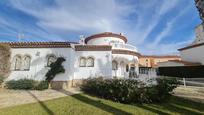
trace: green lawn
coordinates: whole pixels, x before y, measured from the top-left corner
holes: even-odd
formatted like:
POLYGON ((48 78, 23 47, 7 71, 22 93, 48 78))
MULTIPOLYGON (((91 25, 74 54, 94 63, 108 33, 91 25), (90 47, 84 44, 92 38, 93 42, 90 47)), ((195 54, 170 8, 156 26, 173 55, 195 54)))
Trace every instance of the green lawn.
POLYGON ((200 103, 198 103, 186 100, 176 97, 171 97, 167 102, 160 104, 145 104, 141 105, 141 104, 132 105, 117 103, 107 100, 97 98, 93 97, 83 94, 76 94, 78 95, 69 96, 52 100, 48 101, 22 105, 6 108, 0 109, 0 115, 44 115, 48 114, 53 115, 53 114, 62 115, 69 115, 67 114, 74 115, 100 115, 115 114, 119 115, 130 114, 139 114, 137 115, 146 114, 160 114, 164 115, 169 114, 181 114, 188 115, 186 114, 193 115, 199 115, 204 114, 204 104, 200 103))

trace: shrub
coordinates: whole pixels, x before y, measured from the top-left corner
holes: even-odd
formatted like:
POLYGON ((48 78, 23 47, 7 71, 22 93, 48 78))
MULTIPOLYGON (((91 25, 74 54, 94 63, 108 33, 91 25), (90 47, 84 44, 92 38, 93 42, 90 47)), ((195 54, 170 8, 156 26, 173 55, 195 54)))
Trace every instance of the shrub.
POLYGON ((126 103, 143 103, 160 102, 167 98, 172 90, 177 87, 177 82, 176 80, 166 79, 157 79, 157 84, 149 86, 146 84, 142 82, 136 80, 130 79, 110 79, 96 78, 92 78, 94 79, 89 79, 84 82, 81 87, 82 91, 83 91, 86 93, 97 96, 103 98, 112 100, 117 102, 126 103))
POLYGON ((0 76, 0 87, 3 82, 4 82, 4 78, 0 76))
POLYGON ((168 98, 173 90, 178 86, 180 82, 176 79, 178 78, 169 78, 166 77, 162 78, 158 78, 156 79, 157 83, 158 84, 151 86, 153 87, 147 87, 146 95, 149 96, 149 102, 159 102, 163 101, 168 98))
POLYGON ((30 90, 34 90, 32 89, 37 90, 41 90, 48 89, 49 85, 50 84, 46 81, 37 81, 29 79, 21 79, 19 80, 11 80, 6 82, 6 87, 9 89, 17 89, 30 90))
POLYGON ((53 78, 54 79, 55 76, 60 73, 64 73, 65 71, 64 67, 62 65, 63 62, 66 61, 63 57, 58 57, 60 58, 56 58, 58 59, 50 65, 50 69, 46 74, 46 81, 50 82, 53 78))
POLYGON ((34 80, 26 79, 21 79, 19 80, 11 80, 7 82, 6 83, 6 87, 9 89, 26 89, 24 90, 32 89, 34 87, 35 81, 34 80))
POLYGON ((38 82, 38 84, 33 88, 36 90, 41 90, 48 89, 49 85, 48 81, 40 81, 42 82, 38 82))

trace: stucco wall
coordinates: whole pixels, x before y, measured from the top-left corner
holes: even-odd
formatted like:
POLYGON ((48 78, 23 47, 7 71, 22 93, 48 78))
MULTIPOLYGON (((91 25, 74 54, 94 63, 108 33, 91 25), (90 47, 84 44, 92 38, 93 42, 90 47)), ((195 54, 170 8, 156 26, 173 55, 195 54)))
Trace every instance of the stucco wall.
POLYGON ((69 48, 16 48, 11 50, 11 62, 12 64, 10 77, 9 75, 8 80, 13 79, 18 79, 27 78, 29 79, 42 80, 46 78, 44 77, 47 72, 49 68, 48 66, 47 68, 47 60, 46 56, 50 54, 53 54, 58 57, 61 56, 65 58, 66 60, 63 64, 63 65, 66 70, 64 74, 60 74, 56 76, 54 80, 58 80, 56 81, 63 80, 69 80, 73 74, 71 65, 73 64, 71 56, 72 52, 73 49, 69 48), (20 54, 22 56, 27 55, 31 56, 30 70, 28 71, 14 71, 13 62, 13 58, 16 54, 20 54), (37 55, 38 54, 40 55, 37 55))
POLYGON ((108 78, 112 77, 112 63, 111 51, 77 51, 76 53, 75 51, 75 55, 74 74, 74 78, 72 79, 85 79, 90 77, 94 77, 101 76, 108 77, 108 78), (95 61, 94 66, 95 67, 80 67, 79 65, 79 61, 80 57, 86 57, 84 58, 93 57, 95 61))
POLYGON ((74 49, 70 48, 15 48, 17 49, 12 49, 11 62, 12 64, 13 62, 13 57, 18 54, 22 56, 27 55, 31 56, 31 61, 30 70, 28 71, 15 71, 13 66, 12 68, 11 66, 11 73, 8 79, 8 80, 15 79, 20 79, 24 78, 37 80, 41 80, 45 79, 45 75, 50 67, 47 67, 47 60, 46 56, 50 54, 53 54, 57 56, 57 57, 61 56, 65 58, 66 60, 63 64, 63 65, 65 69, 65 73, 59 74, 54 78, 54 81, 65 81, 75 79, 85 79, 89 77, 103 76, 107 77, 111 77, 112 75, 112 63, 111 51, 75 51, 74 49), (79 58, 81 57, 93 57, 95 61, 94 67, 79 67, 79 58), (39 56, 36 56, 38 52, 39 56))
POLYGON ((200 46, 184 50, 180 52, 182 60, 192 62, 199 62, 203 64, 204 64, 204 45, 200 46))

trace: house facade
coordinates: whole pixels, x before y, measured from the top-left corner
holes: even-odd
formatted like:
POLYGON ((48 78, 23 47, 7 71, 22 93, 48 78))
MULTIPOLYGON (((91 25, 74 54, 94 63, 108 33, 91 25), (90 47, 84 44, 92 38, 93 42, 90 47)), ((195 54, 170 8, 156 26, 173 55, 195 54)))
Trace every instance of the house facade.
POLYGON ((78 43, 70 42, 10 42, 4 43, 10 45, 11 49, 11 73, 7 80, 14 80, 26 78, 26 79, 43 80, 45 79, 45 76, 50 67, 49 67, 52 62, 56 61, 57 57, 64 57, 66 61, 63 64, 65 69, 65 73, 58 74, 53 80, 51 84, 53 87, 60 88, 67 88, 75 86, 80 83, 85 79, 92 77, 96 77, 113 78, 115 77, 120 78, 126 78, 130 77, 131 73, 135 73, 132 75, 137 76, 138 74, 138 58, 140 55, 137 50, 137 48, 131 45, 127 44, 127 38, 121 34, 118 34, 108 32, 97 34, 84 38, 82 37, 78 43))

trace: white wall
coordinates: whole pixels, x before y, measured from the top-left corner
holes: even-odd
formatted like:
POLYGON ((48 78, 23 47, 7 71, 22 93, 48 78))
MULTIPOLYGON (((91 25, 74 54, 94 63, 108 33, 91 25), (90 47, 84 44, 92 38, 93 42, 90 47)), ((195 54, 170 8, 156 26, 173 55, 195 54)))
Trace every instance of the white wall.
POLYGON ((119 42, 123 44, 125 44, 125 43, 122 39, 113 37, 101 37, 97 38, 89 40, 87 44, 92 45, 111 45, 109 43, 111 42, 109 41, 114 41, 119 42))
POLYGON ((65 58, 66 60, 63 64, 63 65, 66 70, 64 74, 60 74, 56 76, 54 80, 61 81, 65 80, 69 80, 70 78, 73 74, 73 67, 71 66, 73 61, 71 60, 73 60, 71 55, 73 51, 73 49, 69 48, 16 48, 11 50, 11 61, 13 61, 13 57, 17 54, 19 54, 22 56, 27 55, 31 56, 31 61, 30 70, 28 71, 14 71, 14 69, 15 68, 11 67, 11 73, 9 77, 8 76, 8 80, 13 79, 20 79, 25 78, 37 80, 41 80, 45 79, 45 75, 47 72, 49 68, 48 66, 47 68, 47 60, 46 56, 49 54, 53 54, 57 56, 57 57, 61 56, 65 58), (39 56, 35 55, 39 52, 40 52, 39 56))
POLYGON ((72 79, 81 79, 81 78, 85 79, 91 77, 103 76, 106 77, 111 78, 112 76, 112 63, 111 51, 78 51, 74 53, 76 54, 75 55, 74 74, 74 78, 72 79), (88 58, 89 57, 93 57, 94 59, 94 67, 80 67, 79 65, 79 61, 80 57, 84 57, 88 58))
POLYGON ((204 64, 204 45, 203 45, 201 46, 200 46, 184 50, 180 52, 182 60, 186 61, 195 62, 199 62, 203 64, 204 64))

